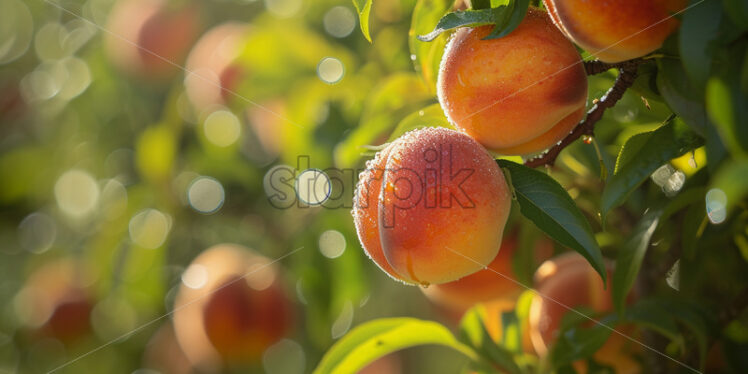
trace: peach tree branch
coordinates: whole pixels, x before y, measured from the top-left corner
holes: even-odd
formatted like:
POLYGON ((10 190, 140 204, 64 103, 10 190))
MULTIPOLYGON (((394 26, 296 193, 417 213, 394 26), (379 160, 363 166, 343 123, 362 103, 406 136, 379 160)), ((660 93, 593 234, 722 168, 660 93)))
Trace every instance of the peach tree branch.
POLYGON ((602 117, 606 109, 613 107, 622 97, 626 90, 632 86, 637 76, 637 68, 644 61, 641 59, 635 59, 617 63, 606 63, 598 60, 585 62, 584 65, 587 75, 593 75, 601 73, 613 68, 619 69, 619 73, 613 85, 599 100, 595 100, 593 105, 587 113, 586 117, 558 144, 552 147, 545 153, 537 157, 526 161, 525 165, 529 167, 537 167, 543 165, 547 165, 552 166, 561 151, 576 140, 583 136, 593 136, 594 132, 594 126, 602 117))

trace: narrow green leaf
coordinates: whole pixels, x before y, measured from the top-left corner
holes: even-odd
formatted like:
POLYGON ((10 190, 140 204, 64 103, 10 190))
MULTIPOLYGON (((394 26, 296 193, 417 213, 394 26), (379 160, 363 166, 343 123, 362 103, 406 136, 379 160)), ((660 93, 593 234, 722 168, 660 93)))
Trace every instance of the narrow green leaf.
POLYGON ((524 18, 527 12, 530 2, 529 0, 513 0, 508 3, 507 6, 494 8, 494 20, 496 25, 490 34, 484 38, 486 40, 491 39, 495 39, 503 37, 515 30, 524 18))
POLYGON ((421 345, 443 345, 454 349, 475 360, 479 359, 478 355, 469 347, 459 342, 447 328, 438 323, 411 318, 390 318, 374 320, 363 324, 353 329, 330 348, 314 371, 315 374, 344 374, 357 372, 373 361, 390 353, 406 348, 421 345))
POLYGON ((457 11, 447 14, 440 19, 433 31, 425 35, 417 36, 418 40, 425 42, 429 42, 434 40, 441 34, 446 31, 461 27, 472 27, 486 25, 494 23, 494 9, 481 9, 479 10, 475 10, 457 11))
POLYGON ((676 118, 654 131, 638 134, 629 139, 622 148, 619 155, 615 174, 609 178, 602 196, 601 205, 601 211, 603 220, 610 210, 622 204, 635 189, 642 183, 658 168, 669 161, 703 145, 703 139, 699 137, 684 124, 681 120, 676 118))
POLYGON ((478 306, 467 311, 460 322, 459 340, 472 347, 486 360, 491 363, 496 365, 510 373, 515 374, 521 373, 520 368, 514 360, 513 354, 506 348, 496 344, 490 336, 486 328, 484 320, 486 317, 484 307, 478 306))
POLYGON ((365 38, 370 42, 372 42, 369 29, 369 19, 373 0, 353 0, 353 3, 358 13, 359 17, 359 22, 361 30, 365 38))
POLYGON ((450 10, 454 2, 451 0, 419 0, 414 7, 408 39, 411 56, 415 69, 422 77, 433 94, 435 94, 440 62, 448 39, 447 33, 442 34, 434 40, 430 42, 419 41, 418 36, 430 32, 438 21, 442 17, 450 10))
MULTIPOLYGON (((695 87, 688 78, 680 61, 676 59, 662 58, 657 61, 658 67, 658 71, 656 79, 657 89, 662 95, 668 105, 672 110, 677 115, 698 134, 705 136, 708 124, 708 120, 703 100, 703 91, 695 87)), ((671 43, 665 42, 666 46, 671 43)), ((676 48, 670 47, 676 51, 676 48)))
POLYGON ((604 283, 607 284, 606 271, 600 249, 594 237, 591 226, 565 189, 549 176, 541 172, 507 160, 497 160, 498 165, 507 171, 520 206, 521 213, 552 238, 562 244, 573 249, 585 257, 592 266, 600 275, 604 283))
POLYGON ((659 223, 659 219, 663 211, 659 206, 648 210, 638 222, 629 238, 621 249, 619 250, 616 265, 615 272, 613 276, 613 288, 612 292, 614 304, 618 313, 622 315, 624 310, 626 298, 637 277, 652 236, 659 223))
POLYGON ((402 120, 397 126, 391 135, 388 141, 393 141, 405 133, 412 130, 425 127, 442 127, 454 129, 444 114, 441 106, 437 103, 424 108, 409 115, 402 120))

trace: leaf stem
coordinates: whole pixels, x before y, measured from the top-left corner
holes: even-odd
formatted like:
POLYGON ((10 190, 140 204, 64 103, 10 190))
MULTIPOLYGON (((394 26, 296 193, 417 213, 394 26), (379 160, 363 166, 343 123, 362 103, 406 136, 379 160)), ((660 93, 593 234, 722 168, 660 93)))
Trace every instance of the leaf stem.
POLYGON ((639 59, 635 59, 616 63, 606 63, 598 60, 585 62, 584 64, 587 75, 593 75, 601 73, 613 68, 617 68, 620 71, 613 85, 600 99, 595 101, 594 104, 587 113, 586 118, 581 121, 560 143, 552 147, 545 153, 538 157, 526 161, 524 165, 532 168, 544 165, 552 166, 562 150, 579 138, 585 135, 590 136, 594 136, 594 126, 602 117, 606 109, 613 107, 623 96, 626 90, 632 86, 637 76, 637 68, 645 60, 639 59))

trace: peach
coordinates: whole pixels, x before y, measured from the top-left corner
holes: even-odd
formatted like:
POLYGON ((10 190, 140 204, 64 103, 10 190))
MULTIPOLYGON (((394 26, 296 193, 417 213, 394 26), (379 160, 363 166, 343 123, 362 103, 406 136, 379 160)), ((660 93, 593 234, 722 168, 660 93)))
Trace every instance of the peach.
POLYGON ((380 267, 393 277, 407 283, 426 285, 450 282, 478 271, 493 260, 498 252, 511 204, 511 196, 503 174, 491 156, 473 139, 456 131, 443 128, 425 128, 408 132, 379 153, 360 176, 353 213, 359 237, 366 252, 380 267))
POLYGON ((235 89, 241 78, 247 73, 243 67, 235 63, 241 52, 243 43, 250 29, 247 24, 235 22, 227 22, 212 28, 200 38, 190 52, 187 58, 185 83, 187 96, 195 108, 200 112, 219 106, 226 106, 231 91, 235 89))
POLYGON ((55 338, 66 344, 73 343, 85 337, 91 332, 90 316, 94 303, 93 298, 88 288, 91 279, 85 272, 81 263, 67 258, 46 264, 35 271, 29 278, 23 290, 25 306, 29 309, 24 317, 38 334, 55 338))
POLYGON ((113 31, 106 36, 106 47, 112 62, 123 71, 147 79, 164 79, 172 76, 179 71, 189 48, 197 36, 200 26, 197 8, 191 3, 172 9, 165 0, 119 0, 113 8, 108 21, 108 29, 113 31))
MULTIPOLYGON (((510 308, 515 304, 517 297, 526 289, 519 283, 512 267, 512 260, 518 245, 516 235, 506 235, 501 245, 499 252, 492 262, 488 265, 488 269, 484 269, 455 281, 436 285, 421 290, 432 301, 443 306, 454 310, 463 312, 478 303, 491 302, 498 305, 503 304, 510 308)), ((550 256, 553 250, 553 244, 547 238, 541 238, 535 244, 534 250, 537 255, 544 259, 550 256)))
POLYGON ((515 30, 503 38, 483 40, 492 31, 492 26, 459 29, 446 47, 440 66, 437 91, 440 103, 449 120, 456 128, 472 137, 490 150, 505 155, 523 155, 536 153, 545 150, 565 137, 584 116, 587 96, 587 79, 580 55, 575 48, 553 24, 546 12, 531 7, 524 19, 515 30))
POLYGON ((597 58, 607 62, 618 62, 643 56, 659 48, 663 42, 678 26, 678 20, 670 15, 683 9, 687 0, 615 0, 597 1, 575 0, 544 0, 544 3, 557 27, 571 40, 597 58))
MULTIPOLYGON (((573 313, 567 308, 587 307, 597 313, 611 312, 613 308, 611 289, 605 288, 600 277, 588 262, 576 252, 569 252, 544 262, 535 273, 536 294, 531 303, 529 318, 530 336, 534 350, 541 356, 545 355, 557 337, 563 316, 567 313, 573 313)), ((634 344, 628 339, 614 332, 605 344, 593 356, 596 361, 615 368, 617 373, 637 373, 642 370, 632 356, 634 344)), ((579 362, 574 365, 582 372, 586 372, 585 363, 579 362)), ((616 329, 626 334, 631 333, 624 328, 616 329)), ((608 273, 612 273, 612 265, 607 264, 608 273)))
POLYGON ((174 326, 177 339, 183 351, 193 365, 202 370, 211 370, 222 366, 258 362, 265 349, 279 340, 289 331, 291 324, 291 307, 278 278, 278 271, 270 260, 238 245, 222 244, 208 249, 193 260, 182 277, 182 282, 175 302, 174 326))

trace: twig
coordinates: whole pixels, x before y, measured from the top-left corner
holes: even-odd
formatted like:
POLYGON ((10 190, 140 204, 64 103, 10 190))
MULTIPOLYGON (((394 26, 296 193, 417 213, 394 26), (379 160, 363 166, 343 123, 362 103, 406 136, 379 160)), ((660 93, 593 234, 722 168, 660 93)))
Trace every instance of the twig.
POLYGON ((525 165, 529 167, 537 167, 543 165, 547 165, 552 166, 560 153, 563 149, 582 136, 593 136, 595 123, 601 119, 606 109, 613 107, 622 97, 626 90, 632 86, 637 76, 637 67, 644 61, 640 59, 635 59, 619 63, 611 64, 598 61, 593 61, 585 62, 585 69, 588 75, 594 75, 616 67, 619 71, 619 74, 615 81, 613 86, 600 99, 595 101, 591 109, 587 112, 587 116, 558 144, 552 147, 544 154, 536 158, 526 161, 525 165))

